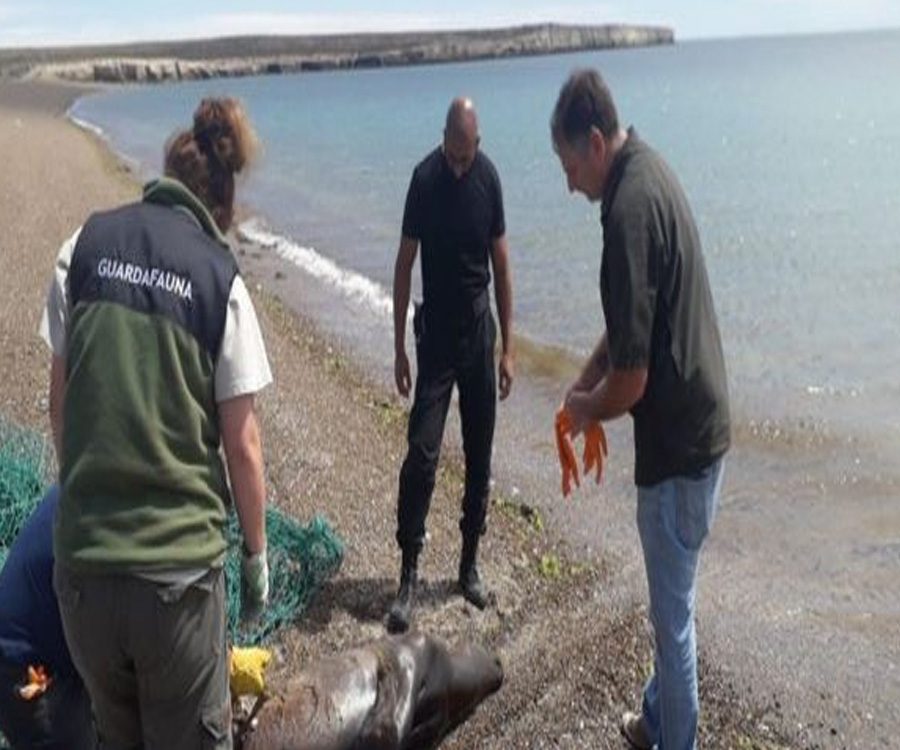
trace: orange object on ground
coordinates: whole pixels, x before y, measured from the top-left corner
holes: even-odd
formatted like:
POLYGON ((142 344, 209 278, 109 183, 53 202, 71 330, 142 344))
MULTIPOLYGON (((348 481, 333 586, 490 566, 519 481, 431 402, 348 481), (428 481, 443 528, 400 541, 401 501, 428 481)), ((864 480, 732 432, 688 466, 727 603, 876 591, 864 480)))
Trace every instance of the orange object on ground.
POLYGON ((44 694, 49 687, 52 681, 44 666, 40 665, 35 666, 29 665, 27 668, 28 683, 19 688, 19 694, 21 698, 27 701, 31 701, 44 694))
POLYGON ((558 455, 562 473, 562 491, 565 498, 571 491, 571 486, 573 478, 576 486, 580 485, 577 461, 570 435, 572 431, 572 419, 570 413, 562 406, 557 412, 555 420, 555 431, 558 455))

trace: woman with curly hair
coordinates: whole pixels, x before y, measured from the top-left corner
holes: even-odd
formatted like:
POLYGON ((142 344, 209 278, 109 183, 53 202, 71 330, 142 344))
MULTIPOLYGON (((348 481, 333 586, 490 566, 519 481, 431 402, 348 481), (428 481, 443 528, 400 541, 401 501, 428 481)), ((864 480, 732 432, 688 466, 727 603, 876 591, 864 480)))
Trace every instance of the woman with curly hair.
POLYGON ((256 315, 224 233, 232 223, 236 175, 247 166, 256 148, 256 136, 240 104, 231 98, 204 99, 196 109, 192 127, 172 136, 165 149, 165 176, 144 186, 141 201, 92 215, 59 252, 41 330, 51 349, 50 415, 60 470, 60 497, 54 536, 55 582, 65 634, 75 664, 88 688, 102 745, 109 748, 231 748, 231 717, 228 691, 224 573, 226 511, 233 497, 244 537, 243 577, 244 614, 252 615, 264 606, 268 595, 262 455, 253 396, 272 380, 256 315))

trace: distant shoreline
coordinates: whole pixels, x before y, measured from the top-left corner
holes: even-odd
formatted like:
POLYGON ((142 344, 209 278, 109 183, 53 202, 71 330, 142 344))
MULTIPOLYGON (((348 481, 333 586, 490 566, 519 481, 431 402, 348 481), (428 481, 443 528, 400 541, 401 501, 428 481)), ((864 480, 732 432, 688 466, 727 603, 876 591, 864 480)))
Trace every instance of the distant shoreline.
POLYGON ((666 27, 612 24, 595 26, 542 24, 482 30, 306 36, 254 36, 171 42, 152 42, 118 45, 0 50, 0 77, 67 81, 83 83, 141 83, 345 69, 377 68, 562 53, 589 50, 674 44, 674 31, 666 27))

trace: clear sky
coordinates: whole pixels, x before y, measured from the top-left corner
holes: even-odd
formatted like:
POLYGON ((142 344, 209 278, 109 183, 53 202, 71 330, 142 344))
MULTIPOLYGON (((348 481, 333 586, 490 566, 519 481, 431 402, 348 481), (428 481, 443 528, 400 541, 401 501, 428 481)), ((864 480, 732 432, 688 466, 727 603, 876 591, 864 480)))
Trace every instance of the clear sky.
POLYGON ((247 34, 304 34, 487 27, 544 22, 579 23, 633 23, 658 24, 673 27, 678 39, 821 32, 900 27, 900 0, 615 0, 611 2, 591 2, 587 0, 461 0, 437 3, 430 0, 336 0, 326 3, 303 0, 258 0, 252 3, 235 0, 151 0, 147 3, 122 0, 0 0, 0 47, 43 46, 190 38, 247 34))

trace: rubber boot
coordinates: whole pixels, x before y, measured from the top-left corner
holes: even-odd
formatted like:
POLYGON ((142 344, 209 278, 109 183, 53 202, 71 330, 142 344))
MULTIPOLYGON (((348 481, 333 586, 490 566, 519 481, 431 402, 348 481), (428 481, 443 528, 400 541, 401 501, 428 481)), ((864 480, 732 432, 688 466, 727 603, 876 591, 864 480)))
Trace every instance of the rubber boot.
POLYGON ((489 603, 489 593, 480 578, 476 564, 477 552, 480 535, 464 536, 459 571, 458 586, 464 598, 480 610, 485 609, 489 603))
POLYGON ((417 586, 417 553, 404 550, 402 554, 401 573, 399 589, 389 611, 387 625, 388 633, 402 633, 408 630, 412 611, 414 604, 415 591, 417 586))

